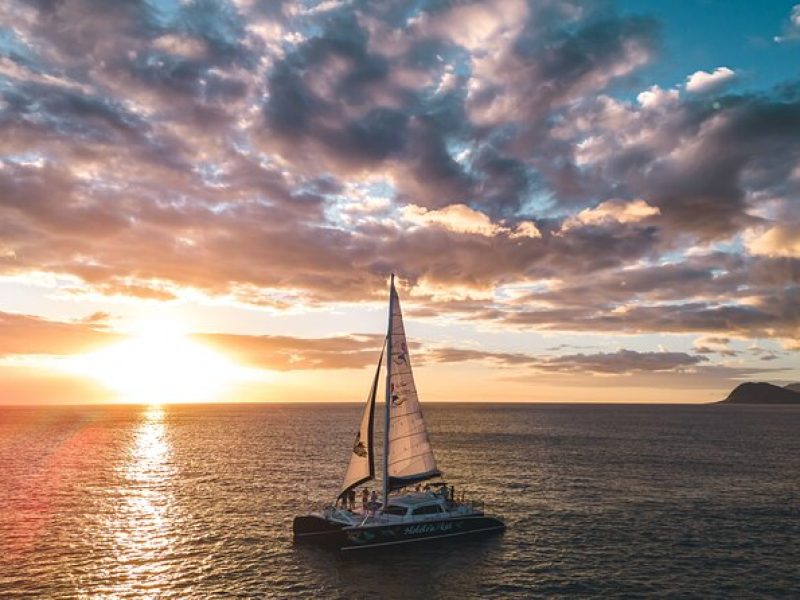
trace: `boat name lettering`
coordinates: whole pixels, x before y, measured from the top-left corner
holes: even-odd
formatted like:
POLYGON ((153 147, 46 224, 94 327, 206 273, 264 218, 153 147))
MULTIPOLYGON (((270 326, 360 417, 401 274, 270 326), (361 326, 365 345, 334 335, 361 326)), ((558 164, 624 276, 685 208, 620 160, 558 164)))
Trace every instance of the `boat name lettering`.
POLYGON ((447 531, 453 528, 452 523, 438 523, 436 524, 423 524, 406 527, 403 532, 407 535, 416 535, 436 532, 443 531, 447 531))

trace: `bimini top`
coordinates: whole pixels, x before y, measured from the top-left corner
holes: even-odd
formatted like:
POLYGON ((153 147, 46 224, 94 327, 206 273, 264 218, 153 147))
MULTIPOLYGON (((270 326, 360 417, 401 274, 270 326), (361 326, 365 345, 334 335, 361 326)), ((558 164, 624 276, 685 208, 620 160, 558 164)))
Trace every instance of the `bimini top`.
POLYGON ((392 498, 389 503, 390 506, 394 505, 409 508, 413 508, 425 504, 441 503, 444 499, 439 495, 426 492, 418 492, 392 498))

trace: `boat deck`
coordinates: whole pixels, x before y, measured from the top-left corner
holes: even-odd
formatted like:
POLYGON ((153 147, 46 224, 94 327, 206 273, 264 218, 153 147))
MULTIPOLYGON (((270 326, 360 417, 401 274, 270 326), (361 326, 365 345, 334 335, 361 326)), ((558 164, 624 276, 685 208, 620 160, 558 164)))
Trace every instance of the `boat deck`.
POLYGON ((380 503, 373 508, 363 509, 348 509, 336 507, 327 507, 321 516, 327 520, 341 523, 347 526, 365 527, 392 524, 415 523, 467 516, 482 515, 484 511, 484 503, 479 500, 463 499, 459 501, 447 500, 440 494, 432 492, 416 492, 394 497, 389 500, 388 510, 405 509, 407 514, 394 514, 382 511, 380 503), (439 506, 440 510, 426 514, 413 514, 417 510, 427 506, 439 506))

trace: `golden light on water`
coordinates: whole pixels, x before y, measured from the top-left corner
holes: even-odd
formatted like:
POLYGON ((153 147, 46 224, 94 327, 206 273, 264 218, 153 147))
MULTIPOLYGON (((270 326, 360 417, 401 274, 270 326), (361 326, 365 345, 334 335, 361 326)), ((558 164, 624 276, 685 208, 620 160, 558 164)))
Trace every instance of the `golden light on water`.
POLYGON ((120 402, 148 404, 202 402, 218 399, 235 384, 243 381, 268 378, 270 373, 244 368, 218 352, 193 340, 177 322, 151 319, 138 324, 130 338, 98 351, 72 359, 69 364, 69 370, 96 380, 113 391, 120 402))
POLYGON ((169 579, 164 557, 173 549, 175 542, 174 523, 177 519, 172 491, 174 472, 171 456, 171 450, 164 421, 164 408, 154 405, 145 410, 128 452, 128 461, 120 466, 119 474, 122 486, 119 491, 121 500, 108 527, 114 532, 116 553, 116 560, 110 569, 120 591, 130 592, 145 581, 157 597, 159 589, 169 579))

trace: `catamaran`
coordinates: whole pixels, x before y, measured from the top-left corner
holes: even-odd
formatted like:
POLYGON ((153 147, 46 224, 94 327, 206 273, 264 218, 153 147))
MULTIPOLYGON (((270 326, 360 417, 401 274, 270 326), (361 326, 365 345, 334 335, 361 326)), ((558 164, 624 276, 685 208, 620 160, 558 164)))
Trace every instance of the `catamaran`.
POLYGON ((500 518, 485 513, 482 501, 470 498, 463 493, 457 498, 455 489, 442 483, 420 489, 421 483, 443 478, 436 462, 421 409, 412 371, 399 300, 392 274, 390 284, 388 329, 359 429, 356 435, 343 483, 336 503, 319 511, 296 517, 292 525, 295 541, 311 541, 347 550, 371 548, 502 531, 506 526, 500 518), (361 510, 356 510, 352 502, 355 488, 375 478, 373 427, 376 398, 384 352, 386 357, 384 446, 382 480, 383 494, 361 504, 361 510), (417 486, 414 491, 404 492, 411 486, 417 486))

